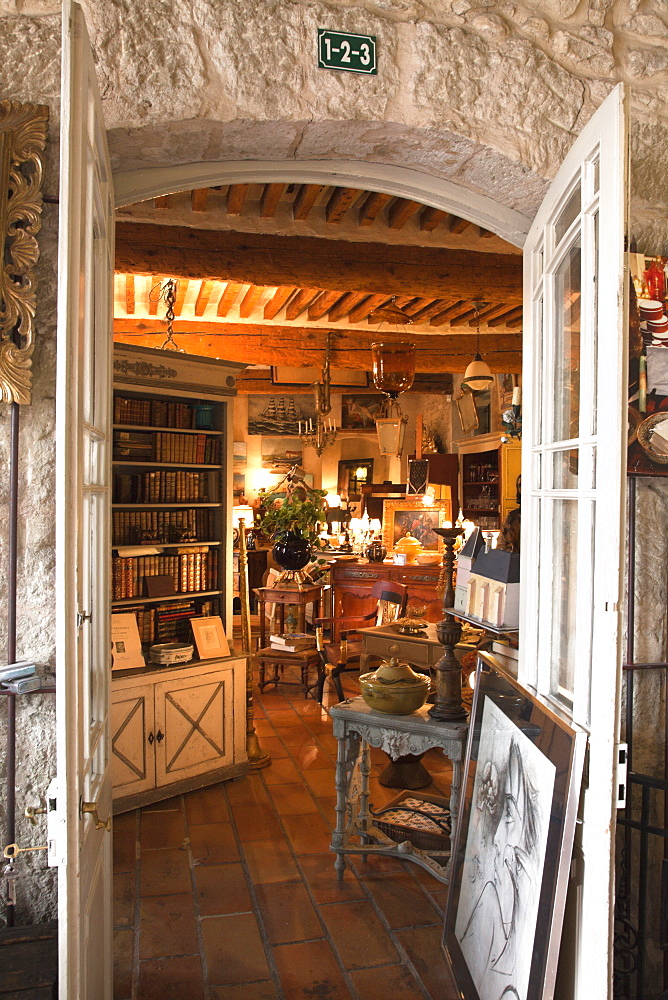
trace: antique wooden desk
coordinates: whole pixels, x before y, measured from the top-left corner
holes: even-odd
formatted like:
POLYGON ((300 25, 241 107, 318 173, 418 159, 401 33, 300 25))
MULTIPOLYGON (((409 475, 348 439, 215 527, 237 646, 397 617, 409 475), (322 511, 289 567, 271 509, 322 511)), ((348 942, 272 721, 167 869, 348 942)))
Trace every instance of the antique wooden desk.
POLYGON ((440 748, 453 764, 450 794, 450 809, 453 830, 458 812, 468 723, 464 722, 444 722, 432 719, 427 713, 427 706, 408 716, 385 715, 370 709, 360 696, 329 708, 334 734, 338 741, 336 773, 336 824, 330 847, 336 855, 335 867, 339 878, 343 877, 346 854, 366 855, 379 854, 412 861, 431 873, 441 882, 448 882, 450 857, 447 851, 440 863, 408 842, 397 844, 375 826, 369 800, 370 746, 381 748, 394 759, 407 754, 421 754, 432 748, 440 748), (351 838, 359 838, 359 843, 354 843, 351 838))

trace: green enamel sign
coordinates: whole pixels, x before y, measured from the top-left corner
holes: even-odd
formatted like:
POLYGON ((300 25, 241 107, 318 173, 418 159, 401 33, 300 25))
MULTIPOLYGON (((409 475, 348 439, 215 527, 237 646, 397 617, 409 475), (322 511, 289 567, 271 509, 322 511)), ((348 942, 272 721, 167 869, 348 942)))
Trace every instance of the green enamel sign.
POLYGON ((318 33, 318 67, 358 73, 377 74, 376 43, 376 36, 354 34, 319 28, 318 33))

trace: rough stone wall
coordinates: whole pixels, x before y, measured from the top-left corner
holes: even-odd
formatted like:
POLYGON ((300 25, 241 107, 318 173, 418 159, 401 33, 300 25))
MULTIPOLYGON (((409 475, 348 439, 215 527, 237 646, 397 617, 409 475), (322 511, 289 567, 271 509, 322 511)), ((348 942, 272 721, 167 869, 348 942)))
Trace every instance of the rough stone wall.
MULTIPOLYGON (((36 346, 33 361, 33 405, 20 407, 20 430, 17 658, 34 658, 42 674, 53 681, 55 636, 54 537, 55 389, 58 205, 45 203, 39 237, 40 258, 37 270, 36 346)), ((60 16, 34 18, 0 17, 0 98, 46 104, 50 110, 44 194, 58 196, 60 56, 60 16)), ((17 840, 20 845, 45 843, 46 822, 43 816, 34 828, 21 815, 27 805, 38 805, 56 769, 55 736, 55 700, 53 695, 28 695, 17 699, 17 840)), ((47 868, 44 853, 22 855, 17 865, 17 924, 32 923, 56 916, 57 901, 57 870, 47 868)), ((0 403, 0 545, 0 659, 6 656, 8 480, 10 406, 0 403)), ((0 829, 4 837, 6 814, 5 769, 6 709, 3 698, 0 710, 0 829)), ((4 921, 4 890, 0 918, 4 921)))

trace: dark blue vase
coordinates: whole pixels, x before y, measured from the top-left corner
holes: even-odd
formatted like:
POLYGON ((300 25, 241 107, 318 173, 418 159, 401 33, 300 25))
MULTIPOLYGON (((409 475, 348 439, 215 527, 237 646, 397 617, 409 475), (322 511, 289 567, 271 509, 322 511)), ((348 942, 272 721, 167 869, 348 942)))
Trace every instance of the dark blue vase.
POLYGON ((311 544, 301 536, 293 532, 286 532, 275 539, 272 554, 276 562, 283 570, 296 571, 303 569, 311 559, 311 544))

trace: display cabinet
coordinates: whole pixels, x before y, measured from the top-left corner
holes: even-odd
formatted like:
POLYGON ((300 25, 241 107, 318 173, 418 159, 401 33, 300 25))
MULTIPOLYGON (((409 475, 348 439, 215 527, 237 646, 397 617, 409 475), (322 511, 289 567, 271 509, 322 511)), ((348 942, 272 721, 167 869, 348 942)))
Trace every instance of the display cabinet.
POLYGON ((220 614, 231 637, 233 581, 231 506, 232 406, 238 372, 244 365, 117 344, 113 364, 113 385, 111 612, 135 614, 147 666, 138 672, 114 671, 112 678, 112 710, 114 731, 112 753, 116 810, 154 801, 194 782, 193 787, 241 772, 247 765, 244 747, 245 658, 238 658, 184 664, 175 668, 153 667, 147 658, 151 644, 192 640, 190 618, 220 614))
POLYGON ((518 506, 516 499, 516 482, 521 470, 521 445, 519 441, 503 439, 500 434, 486 434, 456 443, 460 460, 460 503, 464 516, 483 529, 498 530, 509 512, 518 506))

